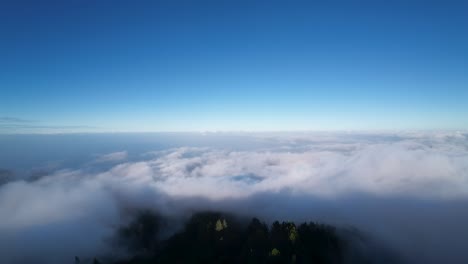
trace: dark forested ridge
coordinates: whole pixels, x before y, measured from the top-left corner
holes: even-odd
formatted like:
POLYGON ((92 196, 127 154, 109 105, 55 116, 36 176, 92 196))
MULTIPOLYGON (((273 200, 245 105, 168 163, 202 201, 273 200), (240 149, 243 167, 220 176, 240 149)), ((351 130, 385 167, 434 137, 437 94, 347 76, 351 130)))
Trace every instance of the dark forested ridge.
MULTIPOLYGON (((161 238, 168 221, 150 212, 143 212, 127 225, 119 228, 114 242, 118 249, 129 253, 118 261, 115 257, 103 257, 85 261, 93 264, 102 263, 125 264, 148 263, 290 263, 307 263, 328 264, 351 263, 398 263, 396 258, 388 256, 379 256, 380 261, 376 261, 366 254, 361 253, 349 238, 349 234, 344 236, 333 226, 311 222, 297 225, 292 222, 273 222, 270 226, 256 218, 246 221, 227 214, 216 212, 203 212, 194 214, 180 231, 166 238, 161 238)), ((76 256, 75 263, 85 263, 76 256)))

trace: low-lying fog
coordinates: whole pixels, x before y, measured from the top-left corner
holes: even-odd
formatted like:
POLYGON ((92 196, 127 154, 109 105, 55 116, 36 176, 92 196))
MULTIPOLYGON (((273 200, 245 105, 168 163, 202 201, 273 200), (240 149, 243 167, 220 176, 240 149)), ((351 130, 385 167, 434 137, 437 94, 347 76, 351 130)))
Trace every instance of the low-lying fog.
POLYGON ((370 255, 376 247, 384 247, 400 256, 408 263, 468 263, 468 132, 333 133, 276 133, 136 134, 18 135, 0 136, 0 263, 72 263, 74 256, 97 256, 112 251, 109 241, 116 227, 129 220, 125 213, 132 209, 151 209, 169 217, 184 216, 198 210, 221 210, 241 215, 258 217, 264 220, 319 221, 342 227, 356 228, 373 239, 377 245, 368 245, 370 255))

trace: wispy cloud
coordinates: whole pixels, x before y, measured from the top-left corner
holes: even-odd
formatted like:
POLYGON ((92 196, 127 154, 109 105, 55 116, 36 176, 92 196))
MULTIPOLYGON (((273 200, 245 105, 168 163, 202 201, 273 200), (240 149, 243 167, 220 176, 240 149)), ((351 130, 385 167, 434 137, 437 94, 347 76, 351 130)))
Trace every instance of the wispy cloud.
POLYGON ((8 124, 29 123, 36 122, 33 120, 24 119, 20 118, 12 117, 8 117, 2 116, 4 117, 0 117, 0 124, 4 124, 4 123, 8 124))
POLYGON ((119 152, 115 152, 102 155, 100 155, 96 158, 94 162, 96 163, 113 162, 123 161, 123 160, 127 159, 128 154, 127 151, 121 151, 119 152))
POLYGON ((15 117, 0 117, 0 133, 32 133, 53 132, 70 131, 88 129, 95 129, 98 128, 93 126, 79 125, 51 125, 37 120, 17 118, 15 117))

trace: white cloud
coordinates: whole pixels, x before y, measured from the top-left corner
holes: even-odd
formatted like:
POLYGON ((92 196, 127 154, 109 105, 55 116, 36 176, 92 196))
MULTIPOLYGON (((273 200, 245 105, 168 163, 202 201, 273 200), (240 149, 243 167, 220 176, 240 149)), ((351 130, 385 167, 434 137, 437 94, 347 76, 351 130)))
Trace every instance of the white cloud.
MULTIPOLYGON (((90 173, 85 170, 61 170, 33 182, 17 181, 0 186, 0 238, 0 262, 14 263, 23 253, 22 248, 16 248, 6 251, 9 240, 28 241, 31 232, 44 232, 45 237, 55 226, 68 225, 64 232, 77 239, 78 244, 93 241, 95 247, 83 247, 83 254, 95 254, 95 250, 103 248, 102 239, 119 220, 119 208, 126 207, 154 208, 166 214, 176 214, 190 207, 203 208, 231 209, 261 216, 295 216, 299 219, 319 217, 330 222, 344 220, 380 234, 386 234, 389 229, 394 233, 403 227, 393 219, 378 219, 387 225, 384 231, 366 219, 385 215, 385 208, 390 208, 396 213, 406 214, 408 221, 404 223, 416 229, 424 227, 419 224, 421 212, 411 211, 408 204, 387 202, 391 200, 410 199, 414 201, 437 201, 432 214, 425 212, 427 218, 437 218, 439 213, 444 211, 446 219, 456 218, 468 219, 468 208, 463 211, 446 210, 439 205, 468 199, 468 139, 466 134, 460 133, 431 134, 401 133, 400 134, 336 135, 327 134, 323 136, 306 134, 279 136, 258 136, 258 140, 271 141, 270 147, 242 150, 214 147, 195 148, 191 147, 168 149, 143 155, 140 161, 119 163, 108 170, 97 173, 90 173), (362 195, 383 202, 372 207, 346 200, 357 195, 362 195), (88 230, 101 230, 85 237, 76 235, 79 225, 88 230), (267 203, 261 197, 270 197, 267 203)), ((98 158, 99 162, 127 160, 127 152, 123 151, 104 155, 98 158)), ((427 233, 427 241, 439 239, 441 234, 432 235, 427 233)), ((63 250, 64 258, 79 253, 63 250)), ((58 242, 48 241, 51 253, 58 242)), ((435 226, 429 226, 419 232, 428 232, 435 226)), ((461 235, 447 233, 454 238, 461 235)), ((42 257, 49 253, 37 253, 42 257)), ((430 244, 424 250, 430 251, 430 244)), ((460 229, 465 224, 459 223, 460 229)))
POLYGON ((276 191, 286 188, 297 192, 326 197, 337 197, 355 192, 367 193, 380 196, 409 196, 423 198, 449 199, 468 196, 468 151, 460 149, 457 145, 436 143, 425 144, 412 140, 403 140, 395 143, 391 142, 340 144, 332 143, 299 151, 231 151, 215 149, 201 149, 185 148, 175 149, 145 163, 152 168, 151 177, 158 179, 158 188, 170 194, 188 196, 197 195, 212 198, 225 198, 251 195, 257 192, 276 191), (260 180, 254 183, 247 181, 233 181, 232 177, 255 174, 260 180))

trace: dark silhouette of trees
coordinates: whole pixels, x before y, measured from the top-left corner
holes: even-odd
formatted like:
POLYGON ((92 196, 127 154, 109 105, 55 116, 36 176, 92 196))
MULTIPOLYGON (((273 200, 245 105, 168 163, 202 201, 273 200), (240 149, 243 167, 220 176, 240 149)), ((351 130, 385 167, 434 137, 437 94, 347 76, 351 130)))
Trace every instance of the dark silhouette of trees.
POLYGON ((298 226, 291 222, 274 222, 270 228, 263 222, 256 218, 246 222, 226 214, 215 212, 205 212, 194 214, 181 231, 166 239, 161 241, 158 235, 161 227, 161 219, 156 215, 145 211, 127 226, 120 229, 118 233, 119 243, 135 254, 132 258, 118 263, 218 263, 305 263, 328 264, 342 263, 343 259, 342 252, 345 245, 337 235, 333 227, 314 223, 304 223, 298 226))
POLYGON ((137 216, 135 220, 131 222, 128 226, 123 227, 118 230, 118 239, 117 243, 126 247, 130 251, 142 253, 148 252, 152 252, 158 248, 159 241, 158 236, 160 229, 162 219, 153 213, 149 211, 144 211, 137 216))

